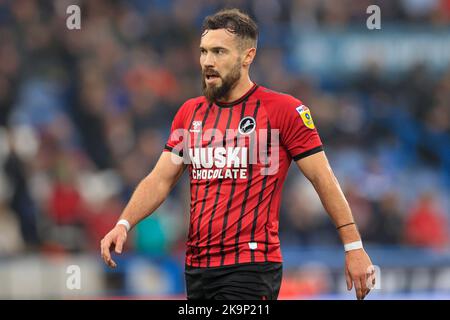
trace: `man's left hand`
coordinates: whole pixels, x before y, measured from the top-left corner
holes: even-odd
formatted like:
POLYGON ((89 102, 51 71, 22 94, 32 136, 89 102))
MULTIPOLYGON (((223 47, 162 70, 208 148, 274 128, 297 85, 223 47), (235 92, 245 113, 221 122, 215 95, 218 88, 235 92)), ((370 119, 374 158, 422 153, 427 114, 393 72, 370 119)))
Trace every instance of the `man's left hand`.
POLYGON ((375 285, 375 270, 369 257, 363 248, 346 252, 346 259, 345 272, 347 285, 347 289, 351 290, 354 284, 357 299, 360 300, 364 299, 369 292, 371 288, 375 285))

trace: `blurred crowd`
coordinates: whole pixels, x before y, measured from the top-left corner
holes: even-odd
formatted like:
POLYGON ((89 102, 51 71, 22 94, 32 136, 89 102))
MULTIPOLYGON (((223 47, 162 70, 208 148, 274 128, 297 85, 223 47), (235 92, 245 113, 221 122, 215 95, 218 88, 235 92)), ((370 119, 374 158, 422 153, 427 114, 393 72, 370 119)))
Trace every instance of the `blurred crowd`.
MULTIPOLYGON (((198 57, 199 31, 203 17, 224 6, 245 8, 260 24, 261 39, 258 54, 251 73, 255 81, 264 86, 294 95, 310 107, 330 161, 351 206, 362 235, 367 243, 443 248, 449 245, 450 138, 450 68, 439 73, 430 72, 425 65, 416 65, 405 73, 390 78, 378 70, 375 64, 362 72, 331 83, 294 72, 290 65, 290 37, 300 28, 345 28, 366 18, 366 7, 371 4, 380 4, 385 22, 405 24, 421 24, 443 27, 450 25, 450 0, 358 1, 267 0, 261 1, 152 0, 108 1, 57 1, 15 0, 0 2, 0 255, 13 255, 27 251, 58 252, 84 252, 98 250, 100 240, 114 224, 139 181, 149 173, 162 151, 174 115, 182 102, 201 93, 198 57), (82 15, 81 30, 66 29, 67 5, 80 3, 82 15)), ((292 166, 284 193, 280 227, 283 244, 320 245, 340 243, 336 232, 309 182, 292 166)), ((128 250, 159 255, 183 252, 188 220, 189 187, 186 174, 157 213, 137 226, 128 243, 128 250)))

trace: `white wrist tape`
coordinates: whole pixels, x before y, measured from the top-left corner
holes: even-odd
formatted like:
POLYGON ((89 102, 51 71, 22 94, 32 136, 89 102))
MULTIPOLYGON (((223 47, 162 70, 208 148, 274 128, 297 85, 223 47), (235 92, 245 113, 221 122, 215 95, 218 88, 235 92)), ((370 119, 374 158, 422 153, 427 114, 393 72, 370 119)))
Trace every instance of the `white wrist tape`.
POLYGON ((118 221, 116 225, 124 225, 127 231, 128 232, 131 228, 131 227, 128 221, 124 219, 122 219, 118 221))
POLYGON ((345 252, 347 252, 353 250, 362 249, 363 247, 362 241, 356 241, 344 245, 345 252))

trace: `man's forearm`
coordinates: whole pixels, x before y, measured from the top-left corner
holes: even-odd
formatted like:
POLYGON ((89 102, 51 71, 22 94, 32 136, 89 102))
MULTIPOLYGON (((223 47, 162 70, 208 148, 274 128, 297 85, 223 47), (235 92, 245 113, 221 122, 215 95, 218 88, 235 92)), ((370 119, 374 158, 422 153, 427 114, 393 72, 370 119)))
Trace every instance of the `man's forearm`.
POLYGON ((170 185, 159 179, 154 175, 150 174, 139 183, 121 216, 120 219, 124 219, 128 221, 132 227, 151 214, 157 209, 166 198, 170 191, 171 187, 170 185))
POLYGON ((325 209, 337 227, 348 225, 338 229, 340 237, 343 243, 348 243, 361 240, 356 224, 346 225, 355 221, 354 219, 347 201, 342 191, 336 178, 331 170, 331 169, 320 176, 315 177, 311 181, 318 194, 325 209))

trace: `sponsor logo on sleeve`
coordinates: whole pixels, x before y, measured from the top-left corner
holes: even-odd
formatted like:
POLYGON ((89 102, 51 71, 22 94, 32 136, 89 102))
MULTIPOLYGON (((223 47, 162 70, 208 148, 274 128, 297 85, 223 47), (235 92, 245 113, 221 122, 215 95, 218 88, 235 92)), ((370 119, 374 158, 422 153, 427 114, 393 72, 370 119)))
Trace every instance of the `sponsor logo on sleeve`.
POLYGON ((191 125, 191 127, 189 131, 192 132, 200 132, 202 127, 202 121, 193 121, 191 125))
POLYGON ((310 129, 314 129, 315 127, 311 114, 309 108, 304 105, 301 105, 296 108, 296 109, 300 116, 302 120, 306 127, 310 129))

